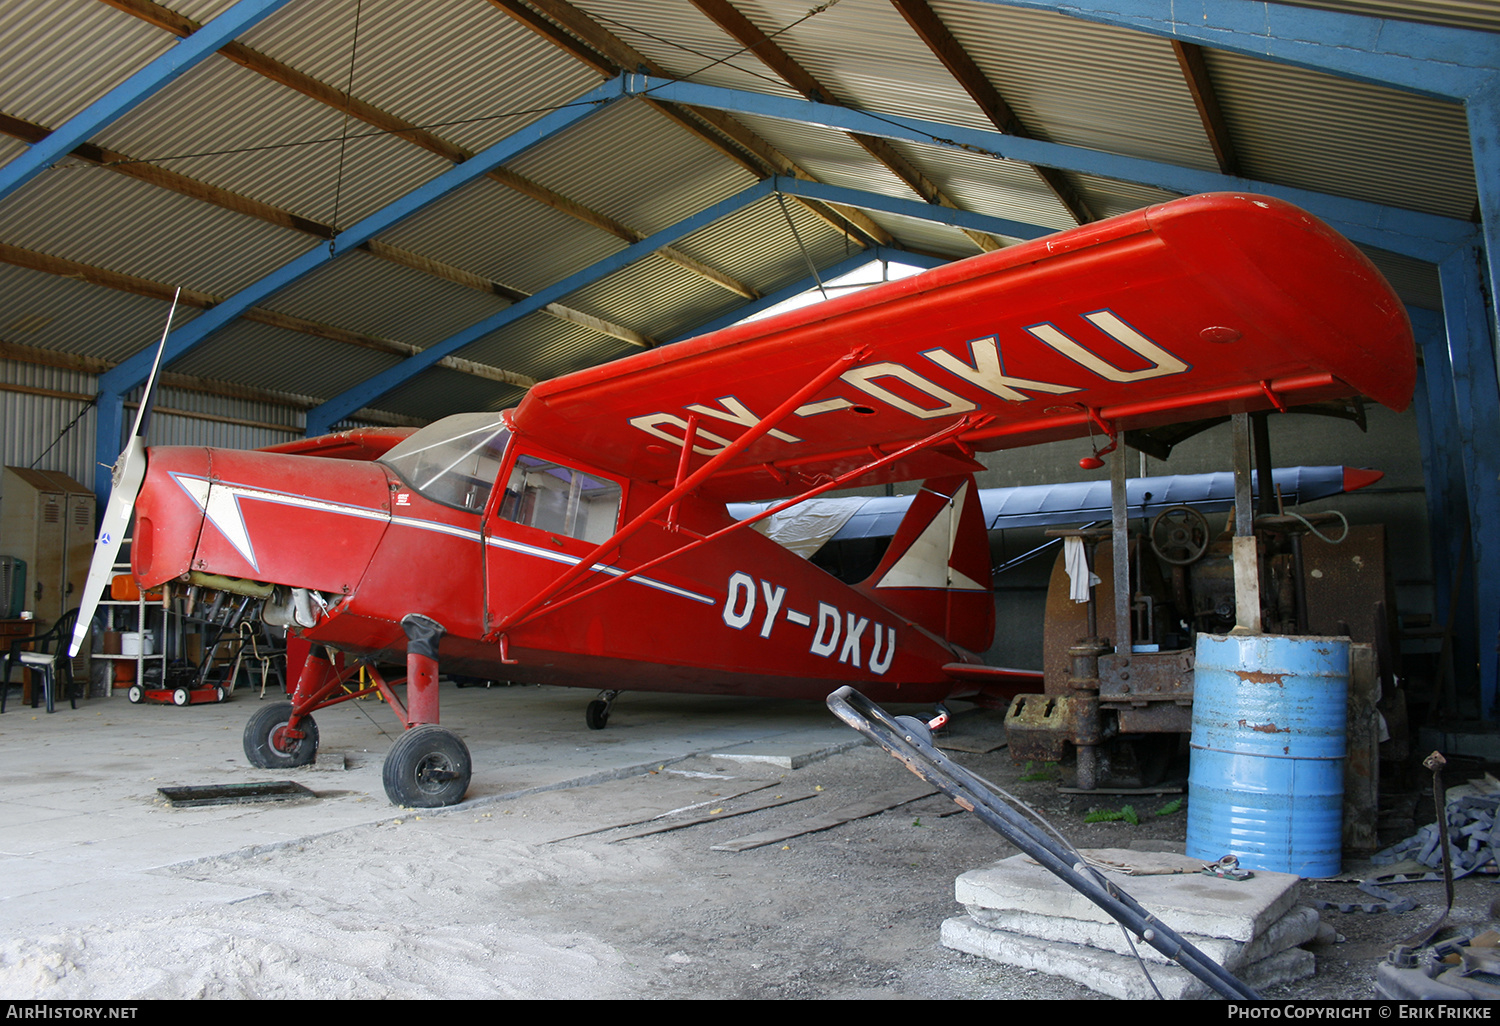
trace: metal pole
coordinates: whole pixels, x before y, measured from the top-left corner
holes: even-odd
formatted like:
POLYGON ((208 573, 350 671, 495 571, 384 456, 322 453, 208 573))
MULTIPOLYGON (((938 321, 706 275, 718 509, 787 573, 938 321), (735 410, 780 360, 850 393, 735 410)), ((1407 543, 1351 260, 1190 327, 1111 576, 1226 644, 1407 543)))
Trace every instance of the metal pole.
POLYGON ((1236 603, 1236 630, 1260 633, 1262 629, 1257 545, 1253 530, 1254 516, 1251 493, 1251 434, 1248 413, 1233 414, 1233 461, 1235 480, 1235 535, 1233 539, 1233 557, 1236 603))

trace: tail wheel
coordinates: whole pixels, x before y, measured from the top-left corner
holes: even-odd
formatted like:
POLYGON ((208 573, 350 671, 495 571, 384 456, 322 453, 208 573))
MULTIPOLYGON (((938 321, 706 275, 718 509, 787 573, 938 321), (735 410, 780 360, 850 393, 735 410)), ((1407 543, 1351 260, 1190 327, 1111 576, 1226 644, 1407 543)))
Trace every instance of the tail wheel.
POLYGON ((616 689, 607 689, 600 692, 598 698, 587 705, 585 712, 586 725, 592 730, 601 730, 606 727, 614 702, 622 692, 616 689))
POLYGON ((606 727, 609 717, 609 704, 601 700, 594 700, 587 705, 585 713, 586 724, 590 730, 601 730, 606 727))
POLYGON ((464 742, 450 730, 434 724, 425 724, 413 728, 399 737, 384 760, 382 773, 383 783, 388 797, 394 804, 420 808, 432 808, 453 805, 461 801, 470 783, 472 767, 470 754, 464 742))
POLYGON ((315 759, 319 738, 317 726, 311 716, 303 716, 296 726, 302 737, 292 737, 289 732, 292 709, 291 702, 280 702, 260 708, 248 721, 243 736, 243 747, 247 758, 252 765, 262 768, 288 768, 311 764, 315 759))

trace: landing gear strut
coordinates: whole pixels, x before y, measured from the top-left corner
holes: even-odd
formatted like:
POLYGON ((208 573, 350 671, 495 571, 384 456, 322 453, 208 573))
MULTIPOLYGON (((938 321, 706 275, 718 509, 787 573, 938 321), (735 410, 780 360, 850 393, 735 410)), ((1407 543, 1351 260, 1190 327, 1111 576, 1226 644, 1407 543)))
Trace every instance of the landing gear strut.
POLYGON ((601 730, 605 728, 614 702, 621 692, 617 690, 602 690, 599 695, 598 699, 589 703, 585 711, 585 718, 588 728, 594 730, 601 730))
POLYGON ((466 745, 454 732, 438 725, 438 646, 446 631, 440 623, 420 614, 408 614, 401 622, 407 637, 407 700, 403 718, 408 728, 394 743, 383 764, 382 779, 387 796, 394 804, 422 808, 434 808, 458 804, 466 792, 471 779, 472 761, 466 745))

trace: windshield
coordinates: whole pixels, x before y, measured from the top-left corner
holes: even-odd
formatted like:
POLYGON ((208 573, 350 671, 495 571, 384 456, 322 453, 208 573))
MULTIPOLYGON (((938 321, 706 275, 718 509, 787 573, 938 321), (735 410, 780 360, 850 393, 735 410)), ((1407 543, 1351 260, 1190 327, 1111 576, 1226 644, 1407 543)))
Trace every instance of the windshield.
POLYGON ((423 428, 387 452, 380 460, 423 496, 439 503, 475 512, 483 510, 500 468, 510 435, 498 413, 471 413, 447 417, 423 428))

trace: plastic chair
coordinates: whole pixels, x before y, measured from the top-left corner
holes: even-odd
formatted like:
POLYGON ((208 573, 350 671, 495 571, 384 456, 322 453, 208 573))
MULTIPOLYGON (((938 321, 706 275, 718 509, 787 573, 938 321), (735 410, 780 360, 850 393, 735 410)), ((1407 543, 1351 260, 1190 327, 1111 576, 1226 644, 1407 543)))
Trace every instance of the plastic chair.
POLYGON ((77 708, 71 661, 66 655, 79 611, 75 608, 64 613, 46 632, 30 637, 13 640, 5 659, 5 683, 0 688, 0 713, 3 713, 11 682, 12 668, 18 664, 34 673, 32 708, 37 706, 37 686, 42 689, 48 714, 55 711, 55 693, 60 663, 66 683, 64 697, 68 698, 73 709, 77 708), (23 650, 28 643, 35 647, 30 650, 23 650))

